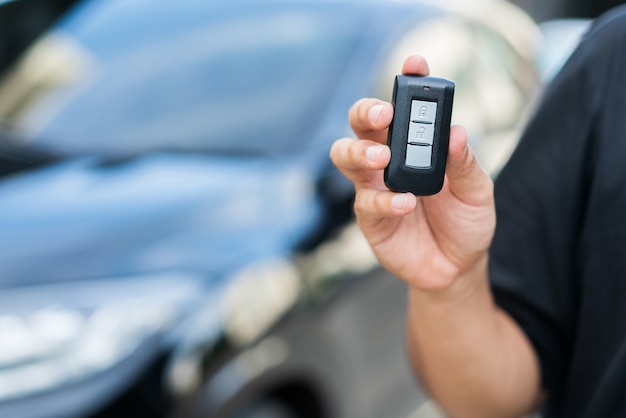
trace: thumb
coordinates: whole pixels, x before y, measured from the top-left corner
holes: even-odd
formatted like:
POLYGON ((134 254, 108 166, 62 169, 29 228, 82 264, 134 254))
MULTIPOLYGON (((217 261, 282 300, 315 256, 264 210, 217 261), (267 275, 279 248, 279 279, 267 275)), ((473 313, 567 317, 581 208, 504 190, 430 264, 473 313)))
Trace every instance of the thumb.
POLYGON ((468 204, 475 205, 481 205, 488 204, 493 199, 493 182, 487 171, 483 169, 475 155, 469 146, 466 132, 464 128, 460 126, 452 126, 450 132, 450 141, 446 172, 449 187, 451 192, 460 200, 468 204))

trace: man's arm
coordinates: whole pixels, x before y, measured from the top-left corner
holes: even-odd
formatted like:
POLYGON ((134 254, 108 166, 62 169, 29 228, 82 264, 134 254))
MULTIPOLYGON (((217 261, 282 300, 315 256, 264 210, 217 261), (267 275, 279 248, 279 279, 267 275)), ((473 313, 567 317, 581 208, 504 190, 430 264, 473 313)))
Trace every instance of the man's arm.
MULTIPOLYGON (((540 399, 540 380, 538 363, 532 347, 517 325, 503 312, 494 305, 489 287, 487 269, 488 251, 495 228, 495 213, 493 199, 493 184, 489 176, 480 166, 468 145, 465 131, 459 126, 452 127, 446 177, 442 191, 434 196, 416 197, 411 194, 390 192, 383 184, 383 170, 389 161, 390 154, 385 142, 393 111, 391 104, 373 99, 363 99, 355 104, 350 111, 350 123, 360 140, 344 139, 336 141, 331 150, 331 160, 356 187, 355 210, 358 223, 382 265, 409 285, 408 342, 412 362, 421 379, 435 400, 453 417, 498 417, 521 416, 536 407, 540 399)), ((428 75, 428 64, 420 57, 408 57, 403 69, 403 73, 428 75)))

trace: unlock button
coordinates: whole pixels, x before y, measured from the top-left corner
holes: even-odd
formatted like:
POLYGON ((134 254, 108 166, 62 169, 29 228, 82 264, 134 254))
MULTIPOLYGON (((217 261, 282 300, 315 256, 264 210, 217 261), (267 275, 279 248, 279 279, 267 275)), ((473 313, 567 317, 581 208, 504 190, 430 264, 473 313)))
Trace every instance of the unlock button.
POLYGON ((407 142, 410 144, 426 144, 431 145, 433 144, 434 128, 434 124, 429 124, 410 122, 409 127, 407 142))

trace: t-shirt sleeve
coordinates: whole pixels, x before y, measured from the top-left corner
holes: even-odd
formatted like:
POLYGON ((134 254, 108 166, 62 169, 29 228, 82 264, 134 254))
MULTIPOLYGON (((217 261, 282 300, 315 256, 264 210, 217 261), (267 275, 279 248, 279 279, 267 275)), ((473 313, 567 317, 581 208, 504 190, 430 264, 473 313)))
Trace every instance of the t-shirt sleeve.
POLYGON ((597 120, 602 104, 602 95, 606 92, 611 60, 606 31, 597 31, 597 24, 591 30, 560 73, 547 89, 517 148, 497 179, 495 188, 497 219, 497 226, 490 254, 490 277, 496 303, 511 315, 524 330, 534 346, 540 362, 543 386, 551 393, 558 392, 567 377, 568 365, 575 336, 578 307, 580 300, 580 265, 585 256, 580 247, 580 232, 585 221, 589 186, 598 157, 592 142, 597 133, 597 120))

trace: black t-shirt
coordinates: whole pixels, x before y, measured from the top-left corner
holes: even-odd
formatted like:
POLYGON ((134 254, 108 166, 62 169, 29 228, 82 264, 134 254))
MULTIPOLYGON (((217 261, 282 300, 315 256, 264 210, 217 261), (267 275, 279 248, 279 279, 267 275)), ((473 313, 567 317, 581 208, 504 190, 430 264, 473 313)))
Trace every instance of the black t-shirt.
POLYGON ((490 274, 497 303, 513 316, 529 336, 540 359, 543 385, 550 394, 544 413, 544 417, 626 417, 626 5, 600 17, 584 38, 581 45, 546 91, 541 103, 510 160, 496 180, 497 228, 490 255, 490 274))

